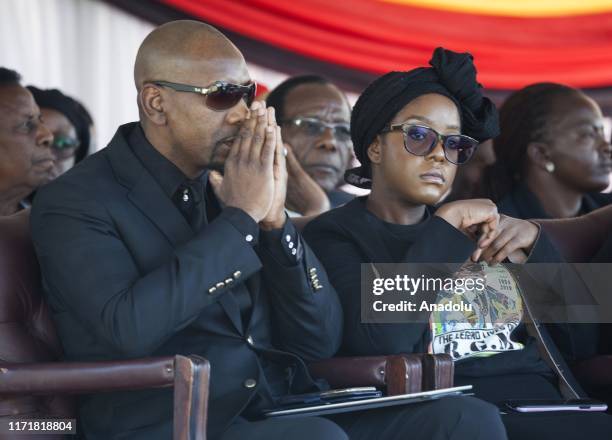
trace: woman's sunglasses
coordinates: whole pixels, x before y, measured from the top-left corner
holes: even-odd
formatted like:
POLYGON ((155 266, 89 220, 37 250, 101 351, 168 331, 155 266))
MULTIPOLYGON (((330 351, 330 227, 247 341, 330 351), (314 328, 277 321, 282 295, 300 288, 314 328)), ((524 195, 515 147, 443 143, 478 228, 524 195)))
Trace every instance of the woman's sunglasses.
POLYGON ((80 141, 76 139, 66 136, 59 135, 55 135, 53 140, 52 147, 59 159, 66 159, 74 156, 77 150, 80 146, 80 141))
POLYGON ((383 130, 382 133, 387 133, 393 131, 403 131, 404 147, 410 153, 419 156, 423 156, 427 155, 433 151, 438 143, 442 140, 443 149, 446 159, 450 162, 457 165, 466 163, 471 157, 475 151, 479 143, 478 141, 468 136, 458 134, 454 135, 442 135, 431 128, 426 126, 411 124, 394 124, 383 130))
POLYGON ((188 85, 164 81, 152 81, 153 84, 163 87, 167 87, 177 91, 184 92, 197 93, 205 96, 205 103, 210 110, 219 111, 226 110, 236 105, 243 97, 248 107, 250 107, 255 97, 256 91, 256 84, 253 82, 247 85, 242 85, 234 84, 223 81, 217 81, 208 87, 199 87, 188 85))

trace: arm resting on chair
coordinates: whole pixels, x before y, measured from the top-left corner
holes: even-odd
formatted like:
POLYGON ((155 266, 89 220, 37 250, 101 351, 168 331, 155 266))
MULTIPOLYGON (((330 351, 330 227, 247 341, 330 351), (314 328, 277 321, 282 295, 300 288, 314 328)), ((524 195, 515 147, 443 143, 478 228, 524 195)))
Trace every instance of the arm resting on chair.
POLYGON ((548 236, 563 256, 569 262, 588 262, 597 252, 601 246, 604 238, 609 234, 612 229, 612 205, 595 210, 586 215, 578 217, 565 219, 534 220, 541 225, 548 236))

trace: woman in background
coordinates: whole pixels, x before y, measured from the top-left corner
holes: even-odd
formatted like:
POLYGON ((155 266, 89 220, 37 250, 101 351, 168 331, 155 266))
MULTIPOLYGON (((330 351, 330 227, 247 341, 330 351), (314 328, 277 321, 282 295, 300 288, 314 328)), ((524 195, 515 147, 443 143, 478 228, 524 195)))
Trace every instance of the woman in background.
POLYGON ((554 83, 537 83, 522 89, 509 96, 500 109, 500 135, 492 142, 497 161, 485 171, 485 178, 487 195, 498 204, 499 212, 518 218, 565 218, 585 214, 612 202, 612 195, 600 193, 609 186, 612 169, 612 150, 609 140, 604 137, 603 116, 597 103, 577 89, 554 83))
POLYGON ((36 102, 40 108, 42 117, 45 124, 54 135, 54 139, 51 149, 56 160, 53 173, 53 178, 58 177, 83 159, 89 154, 93 122, 92 118, 82 104, 56 89, 41 90, 33 86, 27 86, 33 95, 36 102))

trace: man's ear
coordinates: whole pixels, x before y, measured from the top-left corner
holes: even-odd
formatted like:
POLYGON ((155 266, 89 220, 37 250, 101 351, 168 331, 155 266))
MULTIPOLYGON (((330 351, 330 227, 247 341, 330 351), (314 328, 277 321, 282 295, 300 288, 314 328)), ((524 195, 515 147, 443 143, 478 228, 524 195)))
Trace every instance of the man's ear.
POLYGON ((547 164, 551 164, 551 149, 549 145, 545 143, 541 142, 530 142, 527 147, 527 156, 531 164, 536 167, 542 169, 547 169, 547 164))
POLYGON ((376 136, 374 140, 370 145, 367 150, 367 154, 369 159, 371 163, 375 164, 379 164, 382 160, 381 154, 381 143, 380 136, 376 136))
POLYGON ((167 121, 167 117, 164 108, 163 98, 158 88, 151 84, 145 84, 139 94, 139 105, 149 121, 156 125, 165 125, 167 121))

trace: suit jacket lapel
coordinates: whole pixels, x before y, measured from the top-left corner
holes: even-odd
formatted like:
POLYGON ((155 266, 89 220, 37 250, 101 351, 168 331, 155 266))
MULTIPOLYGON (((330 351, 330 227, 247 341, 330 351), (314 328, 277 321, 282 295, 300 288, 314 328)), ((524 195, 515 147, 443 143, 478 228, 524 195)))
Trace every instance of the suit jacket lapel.
POLYGON ((154 179, 153 179, 145 169, 141 174, 140 178, 136 184, 129 193, 128 198, 135 205, 153 222, 175 247, 184 243, 194 236, 194 231, 154 179))
POLYGON ((240 307, 234 296, 232 290, 224 293, 219 297, 218 302, 222 307, 239 334, 244 334, 242 323, 240 307))
POLYGON ((192 228, 164 192, 160 186, 144 167, 132 151, 127 141, 130 132, 136 127, 137 123, 130 123, 120 127, 107 148, 107 155, 118 181, 129 189, 128 198, 146 217, 150 219, 175 247, 185 242, 194 235, 192 228))
POLYGON ((247 324, 246 329, 248 332, 255 319, 255 314, 256 314, 261 285, 261 279, 260 275, 255 277, 251 277, 245 282, 245 286, 247 289, 252 301, 252 306, 249 315, 247 319, 247 324))
MULTIPOLYGON (((128 198, 146 217, 150 219, 165 236, 175 248, 186 242, 194 236, 194 231, 157 182, 149 173, 134 154, 127 140, 131 131, 136 127, 137 123, 130 123, 120 127, 107 148, 107 155, 118 181, 129 189, 128 198)), ((231 292, 226 292, 219 299, 219 303, 238 332, 242 334, 243 330, 239 305, 231 292)))

